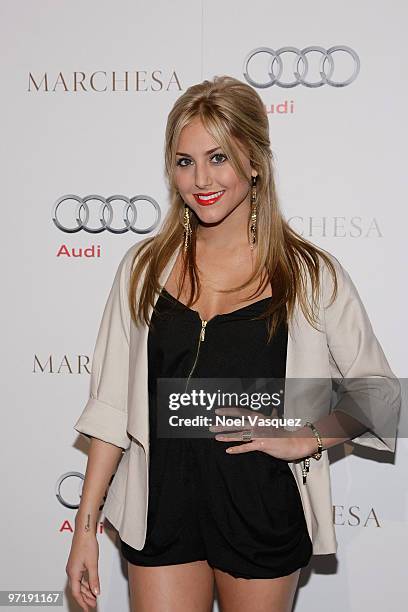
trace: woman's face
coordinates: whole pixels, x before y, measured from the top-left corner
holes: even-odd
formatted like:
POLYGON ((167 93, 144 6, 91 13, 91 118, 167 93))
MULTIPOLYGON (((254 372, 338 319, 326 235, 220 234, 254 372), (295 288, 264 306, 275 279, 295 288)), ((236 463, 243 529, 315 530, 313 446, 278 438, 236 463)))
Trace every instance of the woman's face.
POLYGON ((199 220, 204 223, 216 223, 221 221, 240 205, 247 207, 249 214, 250 198, 250 177, 257 174, 255 170, 251 168, 249 159, 239 149, 238 153, 249 180, 243 180, 238 176, 224 153, 204 127, 200 119, 196 119, 182 129, 177 148, 175 176, 176 187, 184 201, 197 215, 199 220))

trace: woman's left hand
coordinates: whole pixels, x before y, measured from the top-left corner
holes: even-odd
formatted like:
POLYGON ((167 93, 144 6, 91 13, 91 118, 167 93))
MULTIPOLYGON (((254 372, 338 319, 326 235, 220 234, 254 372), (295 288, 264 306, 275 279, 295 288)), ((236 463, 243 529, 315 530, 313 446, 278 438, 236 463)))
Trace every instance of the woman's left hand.
POLYGON ((284 437, 282 434, 282 427, 277 427, 270 425, 264 425, 258 424, 259 419, 272 419, 275 417, 265 415, 262 413, 257 413, 253 410, 235 407, 214 409, 217 415, 235 418, 240 417, 244 417, 244 425, 233 426, 215 425, 209 427, 209 431, 214 432, 231 432, 229 433, 216 433, 215 438, 219 442, 241 441, 242 445, 237 445, 225 448, 227 453, 231 454, 244 453, 258 450, 277 458, 287 461, 296 461, 305 457, 308 455, 308 444, 311 445, 307 438, 300 435, 295 431, 285 431, 284 437), (248 442, 242 441, 242 431, 250 430, 252 434, 252 440, 248 442), (250 423, 247 416, 256 417, 255 425, 250 423))

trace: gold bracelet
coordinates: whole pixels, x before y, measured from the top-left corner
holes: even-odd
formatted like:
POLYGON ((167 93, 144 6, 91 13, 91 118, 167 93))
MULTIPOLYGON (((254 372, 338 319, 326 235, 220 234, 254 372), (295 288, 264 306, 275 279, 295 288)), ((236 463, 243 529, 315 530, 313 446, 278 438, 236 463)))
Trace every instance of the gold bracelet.
POLYGON ((306 426, 309 426, 312 430, 314 434, 317 439, 318 446, 318 450, 314 454, 310 455, 317 460, 321 459, 323 447, 322 446, 322 441, 319 433, 317 429, 314 425, 314 424, 310 422, 306 422, 306 426))
MULTIPOLYGON (((312 430, 317 440, 318 448, 317 452, 314 453, 310 456, 318 460, 321 458, 323 449, 322 445, 322 441, 319 433, 316 427, 310 422, 306 422, 305 426, 309 426, 312 430)), ((310 465, 310 457, 306 457, 303 461, 302 475, 303 479, 303 484, 306 484, 306 478, 309 471, 310 465)))

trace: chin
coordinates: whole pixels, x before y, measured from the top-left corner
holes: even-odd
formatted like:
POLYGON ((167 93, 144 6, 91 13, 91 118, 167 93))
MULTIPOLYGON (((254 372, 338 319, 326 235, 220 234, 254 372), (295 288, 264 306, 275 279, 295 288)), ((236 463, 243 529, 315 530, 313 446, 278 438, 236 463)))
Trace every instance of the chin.
POLYGON ((200 222, 208 224, 213 224, 221 222, 227 215, 229 211, 225 213, 225 210, 217 209, 219 210, 211 210, 210 205, 209 207, 197 210, 195 212, 200 222))

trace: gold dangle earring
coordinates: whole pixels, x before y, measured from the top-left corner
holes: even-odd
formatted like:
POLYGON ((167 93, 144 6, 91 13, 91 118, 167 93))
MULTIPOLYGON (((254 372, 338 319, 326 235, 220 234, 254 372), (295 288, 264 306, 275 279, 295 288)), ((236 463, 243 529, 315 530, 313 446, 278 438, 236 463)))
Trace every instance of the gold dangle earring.
POLYGON ((256 233, 257 229, 256 225, 257 219, 257 206, 256 201, 257 195, 256 186, 258 175, 251 177, 252 184, 251 201, 251 207, 250 230, 250 247, 252 251, 256 242, 256 233))
POLYGON ((187 205, 185 203, 184 210, 184 217, 183 221, 184 231, 184 252, 186 252, 190 243, 192 231, 190 223, 189 209, 187 205))

